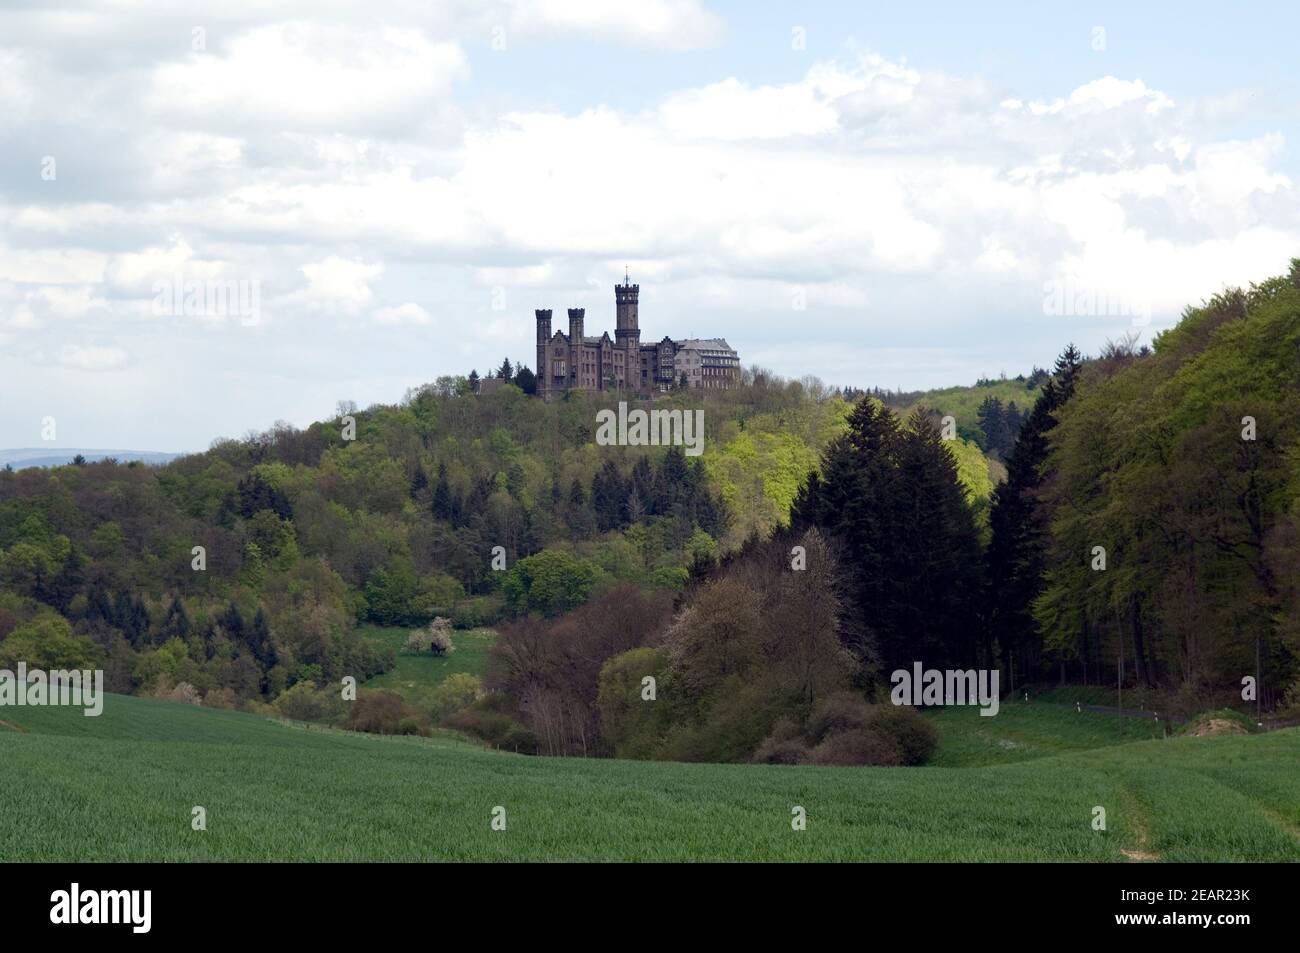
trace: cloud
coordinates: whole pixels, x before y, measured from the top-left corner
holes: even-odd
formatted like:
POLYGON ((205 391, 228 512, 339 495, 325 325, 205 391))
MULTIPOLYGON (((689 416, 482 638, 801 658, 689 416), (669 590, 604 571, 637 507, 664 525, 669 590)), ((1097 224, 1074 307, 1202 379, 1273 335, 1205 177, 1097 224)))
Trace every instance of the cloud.
POLYGON ((375 296, 370 284, 384 273, 383 262, 370 263, 333 256, 304 265, 299 269, 307 280, 307 285, 277 299, 276 306, 280 308, 298 308, 317 313, 345 315, 356 314, 369 306, 375 296))
POLYGON ((424 308, 414 302, 408 302, 395 307, 387 307, 377 310, 373 315, 373 319, 376 323, 392 325, 427 325, 432 323, 433 319, 424 308))
POLYGON ((76 345, 70 344, 64 346, 59 353, 58 362, 62 366, 77 370, 90 371, 102 371, 114 369, 127 363, 129 356, 125 350, 117 346, 76 345))
POLYGON ((525 35, 578 35, 594 40, 670 50, 688 50, 709 48, 720 42, 725 31, 722 18, 706 9, 696 0, 638 0, 634 3, 612 3, 607 0, 514 0, 510 19, 510 28, 525 35))
MULTIPOLYGON (((103 0, 64 18, 29 7, 0 13, 0 221, 0 322, 5 402, 48 391, 49 354, 93 365, 91 348, 118 349, 147 374, 96 376, 102 386, 165 372, 204 379, 204 393, 250 387, 266 399, 246 402, 249 414, 282 402, 326 412, 337 398, 392 399, 383 382, 413 383, 533 353, 532 308, 588 307, 588 329, 612 327, 611 288, 626 264, 642 287, 642 322, 649 335, 720 335, 783 374, 818 372, 847 383, 917 386, 994 372, 980 342, 1004 339, 1006 369, 1045 362, 1065 339, 1095 346, 1114 327, 1067 325, 1042 313, 1043 282, 1066 279, 1151 302, 1159 325, 1205 294, 1282 270, 1300 242, 1300 204, 1283 133, 1259 119, 1249 90, 1192 100, 1162 88, 1164 76, 1103 75, 1066 85, 1008 88, 983 75, 949 73, 850 45, 797 73, 730 56, 676 56, 722 42, 726 25, 701 2, 525 2, 412 4, 375 0, 361 15, 340 0, 225 3, 177 13, 156 0, 103 0), (158 320, 150 307, 155 281, 261 282, 256 321, 158 320), (532 82, 532 55, 573 54, 574 42, 617 47, 572 59, 580 81, 532 82), (455 315, 455 341, 433 354, 392 342, 444 326, 455 315), (492 25, 506 26, 512 57, 485 53, 492 25), (58 181, 41 181, 31 156, 58 155, 58 181), (190 29, 207 25, 207 50, 189 50, 190 29), (617 96, 629 63, 637 97, 617 96), (532 48, 514 58, 516 36, 532 48)), ((197 426, 235 434, 260 421, 230 421, 196 399, 183 405, 197 426)))
POLYGON ((191 53, 183 61, 163 64, 154 71, 147 105, 160 113, 238 129, 241 125, 272 126, 277 129, 344 130, 355 132, 379 129, 397 132, 403 122, 413 122, 467 72, 466 56, 455 42, 430 40, 417 30, 388 27, 371 29, 299 21, 258 27, 236 37, 224 49, 191 53))

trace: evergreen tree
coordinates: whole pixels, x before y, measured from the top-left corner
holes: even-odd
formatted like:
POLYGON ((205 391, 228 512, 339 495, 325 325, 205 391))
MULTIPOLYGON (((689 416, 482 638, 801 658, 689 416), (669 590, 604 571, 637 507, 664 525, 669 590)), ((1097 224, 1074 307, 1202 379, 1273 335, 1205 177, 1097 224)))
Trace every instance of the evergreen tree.
POLYGON ((422 465, 417 462, 410 480, 410 494, 413 499, 418 499, 420 494, 427 488, 428 484, 427 476, 422 465))
POLYGON ((591 498, 596 517, 597 527, 601 532, 617 529, 626 523, 626 504, 628 490, 622 477, 612 460, 607 460, 593 479, 591 498))
POLYGON ((432 511, 436 518, 451 521, 454 514, 451 491, 449 485, 445 463, 440 462, 438 469, 432 503, 432 511))
POLYGON ((991 539, 986 558, 988 570, 985 604, 985 654, 990 660, 996 643, 1001 665, 1022 679, 1037 672, 1041 658, 1042 637, 1033 615, 1033 603, 1042 591, 1047 549, 1047 515, 1037 497, 1044 478, 1042 470, 1048 455, 1048 433, 1056 424, 1055 414, 1071 396, 1083 358, 1072 343, 1062 353, 1038 400, 1020 428, 1019 437, 1007 463, 1008 478, 995 489, 990 514, 991 539))
POLYGON ((532 395, 536 394, 537 388, 537 379, 535 373, 525 365, 519 365, 515 374, 514 382, 525 394, 532 395))
POLYGON ((1007 444, 1007 431, 1003 408, 1000 400, 992 395, 984 399, 977 411, 977 418, 985 437, 985 450, 990 453, 1003 454, 1007 444))

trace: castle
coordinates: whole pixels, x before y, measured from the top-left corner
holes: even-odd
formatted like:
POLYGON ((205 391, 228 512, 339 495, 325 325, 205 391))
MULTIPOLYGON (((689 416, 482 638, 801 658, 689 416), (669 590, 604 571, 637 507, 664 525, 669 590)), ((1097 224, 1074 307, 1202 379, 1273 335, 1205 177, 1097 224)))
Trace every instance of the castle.
POLYGON ((613 340, 607 330, 598 337, 584 335, 585 308, 568 308, 569 332, 551 330, 552 310, 536 309, 537 393, 548 401, 567 390, 612 391, 647 394, 672 388, 684 379, 690 388, 719 389, 736 386, 740 379, 738 354, 722 339, 691 339, 675 341, 667 337, 656 343, 641 344, 638 314, 639 285, 631 284, 625 272, 625 283, 615 285, 616 325, 613 340))

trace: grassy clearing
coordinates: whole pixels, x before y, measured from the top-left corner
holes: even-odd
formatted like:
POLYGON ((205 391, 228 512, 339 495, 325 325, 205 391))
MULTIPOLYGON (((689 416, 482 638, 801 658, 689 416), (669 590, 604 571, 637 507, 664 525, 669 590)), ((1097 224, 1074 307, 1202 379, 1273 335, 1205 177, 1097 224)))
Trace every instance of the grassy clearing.
POLYGON ((6 709, 5 719, 25 730, 0 730, 0 860, 55 860, 1011 860, 1124 861, 1126 848, 1173 860, 1300 860, 1300 729, 1262 735, 1139 742, 985 767, 904 769, 702 765, 530 758, 468 747, 447 739, 381 738, 293 727, 247 715, 109 695, 103 716, 95 720, 68 709, 6 709), (194 804, 208 809, 209 831, 193 832, 188 822, 194 804), (490 831, 490 812, 496 804, 507 808, 508 830, 490 831), (1089 824, 1095 804, 1107 808, 1108 831, 1094 832, 1089 824), (808 830, 790 830, 793 805, 808 809, 808 830))
POLYGON ((497 636, 492 629, 456 630, 453 634, 455 651, 448 656, 438 657, 428 653, 408 653, 403 650, 410 632, 407 628, 395 627, 366 626, 359 629, 362 635, 379 643, 394 647, 397 651, 396 665, 393 669, 367 681, 364 688, 396 692, 411 704, 425 708, 431 707, 433 690, 451 674, 465 672, 481 677, 486 667, 487 653, 497 636))
POLYGON ((967 767, 1013 763, 1059 754, 1089 750, 1127 742, 1163 738, 1168 726, 1153 721, 1088 712, 1077 712, 1071 707, 1048 702, 1003 702, 996 716, 982 717, 976 707, 945 707, 926 712, 939 730, 940 743, 930 765, 945 767, 967 767))

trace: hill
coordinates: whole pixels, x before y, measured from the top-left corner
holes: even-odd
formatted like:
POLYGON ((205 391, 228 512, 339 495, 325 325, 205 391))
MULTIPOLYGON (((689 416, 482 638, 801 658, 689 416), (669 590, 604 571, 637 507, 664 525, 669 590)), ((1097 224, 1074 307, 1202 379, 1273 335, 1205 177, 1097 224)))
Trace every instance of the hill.
POLYGON ((1140 855, 1175 861, 1300 861, 1300 729, 1250 736, 1137 742, 989 767, 891 769, 654 763, 566 758, 532 758, 468 747, 453 738, 388 738, 297 727, 243 714, 113 695, 98 719, 67 709, 8 709, 0 729, 0 856, 9 861, 414 860, 777 860, 1124 861, 1140 855), (506 808, 507 830, 494 833, 488 823, 494 806, 506 808), (789 823, 794 805, 807 809, 807 830, 795 833, 789 823), (207 809, 208 830, 191 830, 191 808, 207 809), (1106 807, 1107 831, 1090 829, 1095 806, 1106 807))
POLYGON ((163 465, 179 458, 182 454, 149 451, 73 448, 45 448, 0 449, 0 468, 11 465, 15 470, 33 467, 51 467, 68 465, 79 455, 88 463, 112 459, 124 464, 134 462, 156 465, 163 465))

